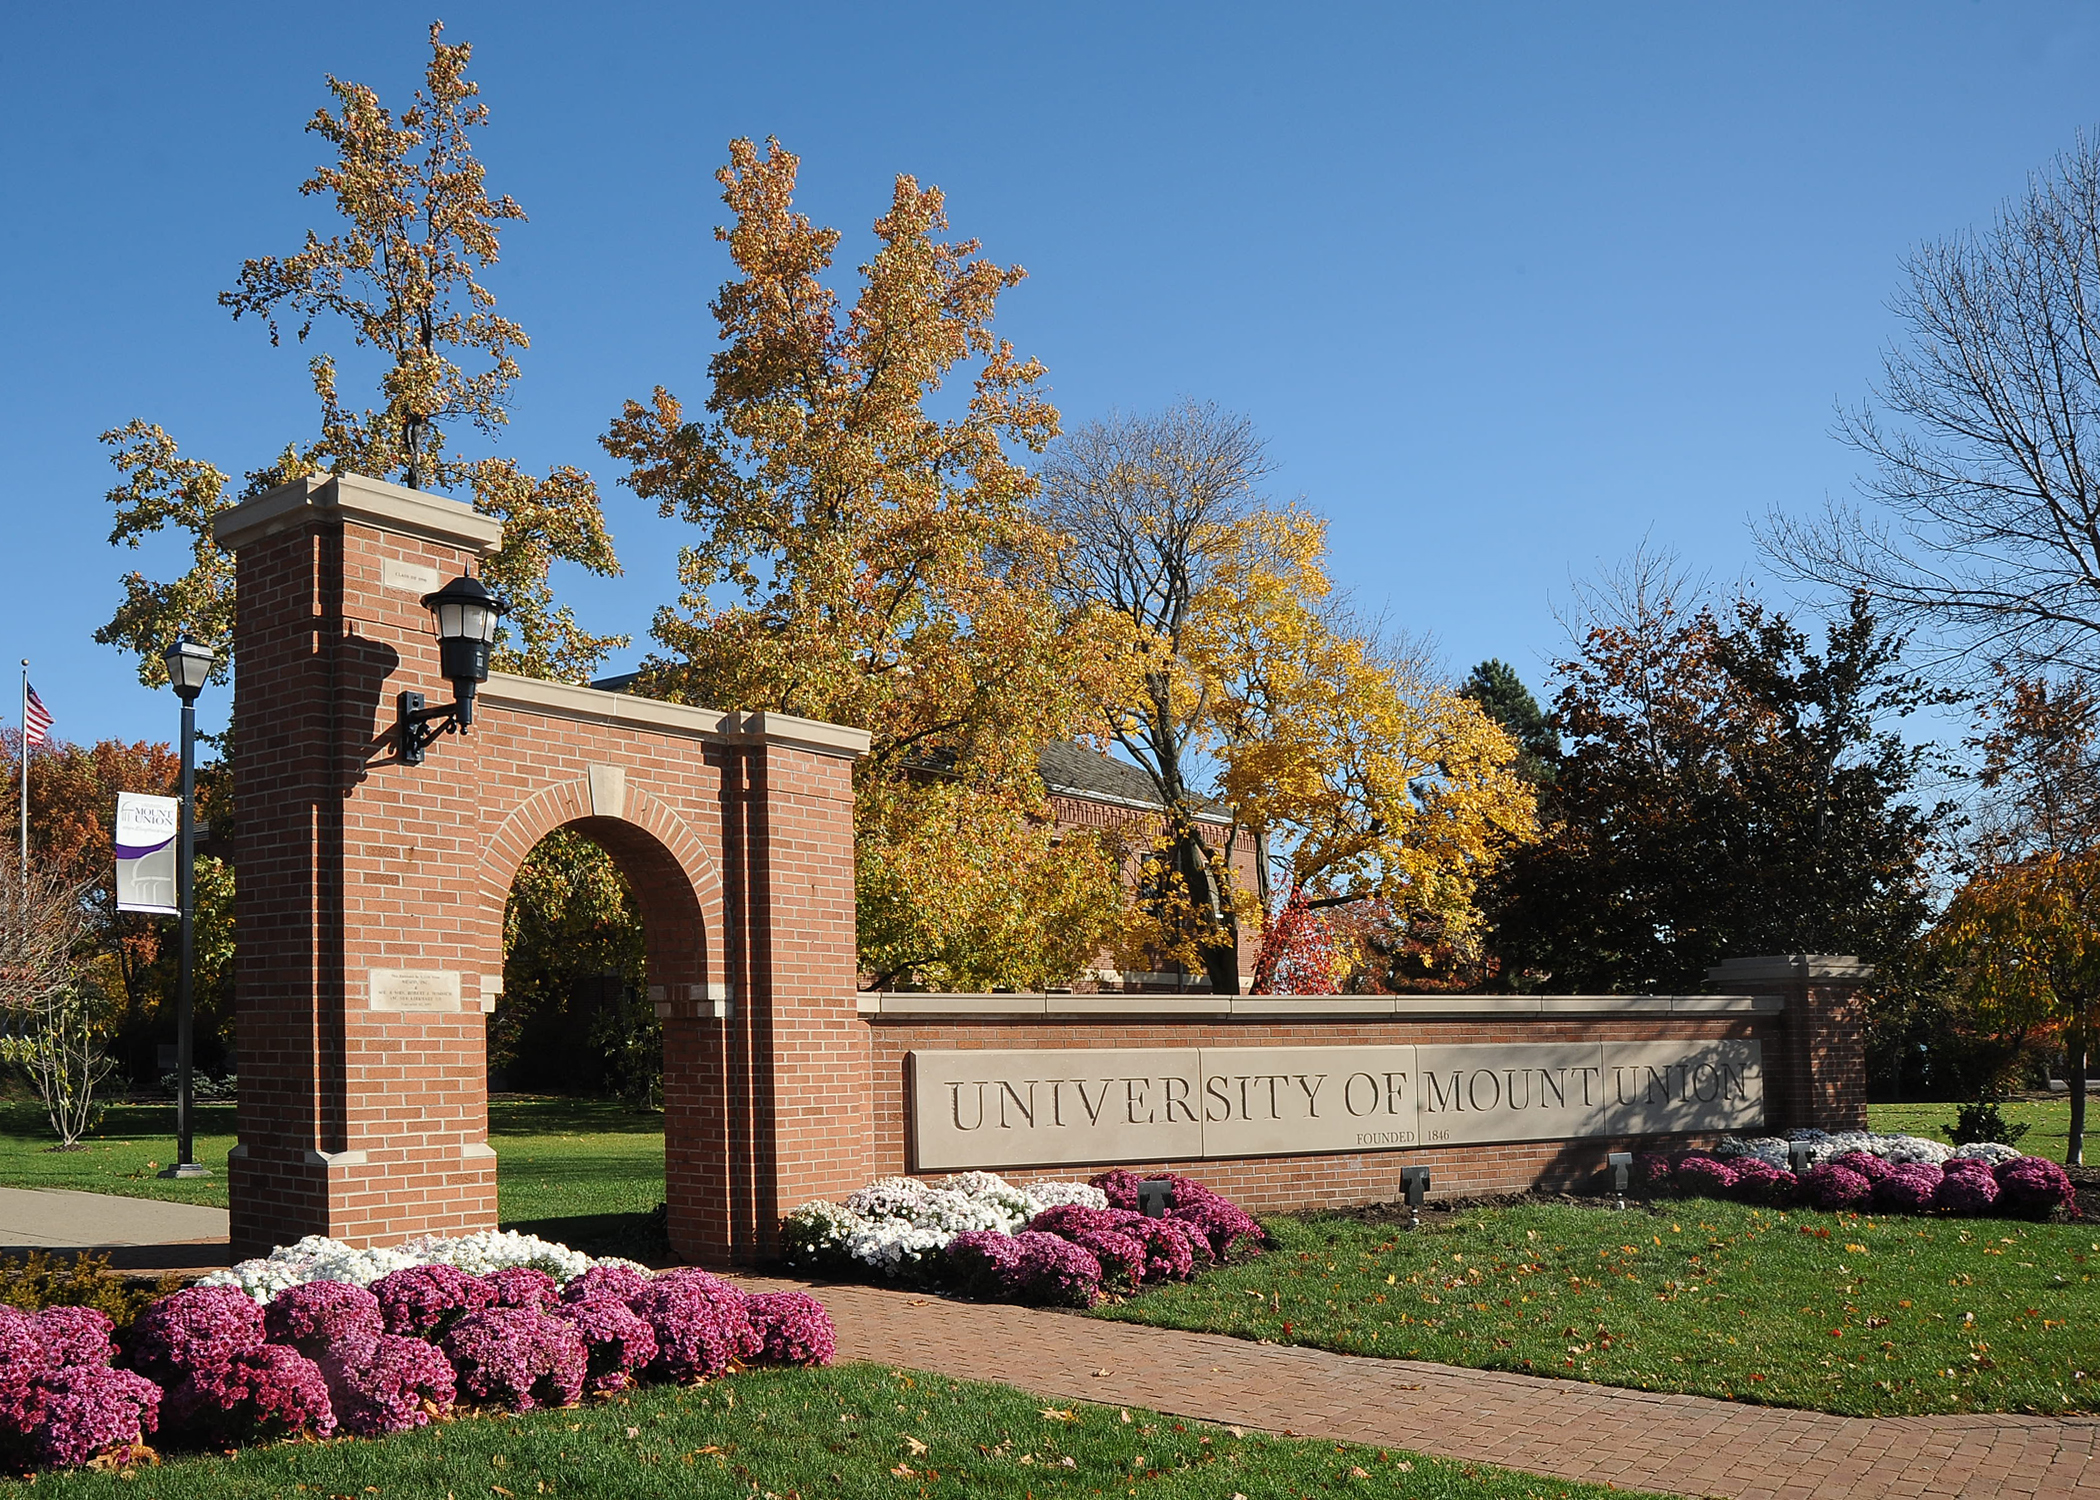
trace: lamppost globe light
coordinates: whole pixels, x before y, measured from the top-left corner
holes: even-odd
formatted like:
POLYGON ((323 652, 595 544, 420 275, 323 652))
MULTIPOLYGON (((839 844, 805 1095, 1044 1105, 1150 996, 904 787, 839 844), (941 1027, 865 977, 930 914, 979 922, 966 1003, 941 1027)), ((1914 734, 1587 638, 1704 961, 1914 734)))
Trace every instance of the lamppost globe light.
POLYGON ((180 636, 163 651, 162 658, 171 686, 185 702, 192 702, 205 686, 217 660, 217 654, 208 647, 191 641, 185 636, 180 636))

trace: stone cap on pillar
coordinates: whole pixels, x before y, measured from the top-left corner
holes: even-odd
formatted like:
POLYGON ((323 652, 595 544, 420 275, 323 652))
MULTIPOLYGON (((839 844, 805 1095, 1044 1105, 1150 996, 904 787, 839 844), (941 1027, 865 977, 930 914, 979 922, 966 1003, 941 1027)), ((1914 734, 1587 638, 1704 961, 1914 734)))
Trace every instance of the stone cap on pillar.
POLYGON ((213 536, 220 546, 236 552, 245 544, 326 519, 354 521, 382 531, 440 542, 484 558, 502 546, 502 523, 477 513, 471 505, 447 496, 348 473, 312 475, 278 487, 225 511, 214 521, 213 536))
POLYGON ((1749 986, 1780 984, 1864 984, 1875 978, 1875 968, 1852 955, 1797 954, 1752 956, 1728 960, 1706 971, 1706 982, 1724 989, 1741 989, 1749 986))

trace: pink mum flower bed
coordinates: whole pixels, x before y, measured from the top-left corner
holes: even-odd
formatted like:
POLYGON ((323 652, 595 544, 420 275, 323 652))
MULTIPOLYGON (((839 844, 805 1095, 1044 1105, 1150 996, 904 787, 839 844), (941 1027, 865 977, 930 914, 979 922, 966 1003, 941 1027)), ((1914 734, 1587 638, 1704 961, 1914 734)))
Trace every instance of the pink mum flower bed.
POLYGON ((1996 1163, 1974 1157, 1955 1157, 1942 1164, 1923 1162, 1892 1163, 1865 1152, 1849 1152, 1821 1161, 1799 1176, 1751 1157, 1718 1158, 1697 1150, 1674 1157, 1646 1157, 1638 1164, 1641 1182, 1652 1194, 1715 1198, 1782 1207, 1797 1205, 1833 1212, 2016 1217, 2040 1220, 2075 1206, 2074 1186, 2062 1167, 2045 1158, 2018 1155, 1996 1163))
POLYGON ((562 1284, 542 1270, 514 1266, 478 1276, 443 1264, 389 1272, 368 1286, 317 1280, 285 1288, 264 1305, 232 1286, 191 1286, 156 1300, 120 1335, 101 1312, 67 1306, 30 1314, 0 1305, 0 1469, 20 1473, 148 1456, 147 1437, 177 1446, 217 1448, 289 1438, 372 1437, 419 1427, 465 1406, 518 1411, 562 1406, 645 1382, 707 1380, 755 1363, 820 1365, 835 1357, 836 1331, 821 1304, 799 1292, 748 1295, 704 1270, 682 1269, 652 1275, 626 1264, 598 1264, 562 1284))

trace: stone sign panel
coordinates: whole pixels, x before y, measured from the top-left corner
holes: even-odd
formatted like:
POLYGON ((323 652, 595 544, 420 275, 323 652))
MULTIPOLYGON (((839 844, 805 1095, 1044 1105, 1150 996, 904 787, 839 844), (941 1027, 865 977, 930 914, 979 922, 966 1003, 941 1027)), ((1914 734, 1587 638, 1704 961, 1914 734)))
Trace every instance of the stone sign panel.
POLYGON ((1753 1128, 1764 1120, 1760 1044, 1754 1040, 1639 1043, 911 1052, 908 1057, 914 1168, 921 1171, 1393 1150, 1427 1146, 1753 1128))
POLYGON ((461 1010, 461 976, 458 972, 391 969, 368 970, 371 1010, 416 1013, 455 1011, 461 1010))

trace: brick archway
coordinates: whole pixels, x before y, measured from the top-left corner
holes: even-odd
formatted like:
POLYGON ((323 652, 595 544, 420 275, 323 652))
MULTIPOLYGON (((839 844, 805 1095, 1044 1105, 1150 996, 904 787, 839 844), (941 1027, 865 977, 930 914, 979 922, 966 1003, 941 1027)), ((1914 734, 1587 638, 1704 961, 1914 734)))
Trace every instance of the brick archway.
POLYGON ((229 1161, 234 1245, 245 1254, 316 1232, 363 1244, 494 1227, 495 1157, 486 1142, 485 1014, 501 984, 503 910, 517 867, 546 832, 571 825, 607 848, 634 888, 645 922, 651 997, 665 1027, 666 1158, 672 1244, 685 1255, 723 1261, 765 1254, 780 1210, 865 1181, 872 1054, 855 1002, 850 765, 868 744, 863 732, 773 715, 709 711, 500 674, 482 688, 471 735, 441 737, 422 766, 402 765, 394 732, 399 691, 448 701, 422 596, 500 545, 500 528, 461 503, 349 475, 290 484, 226 513, 215 535, 237 554, 235 828, 240 1142, 229 1161))

